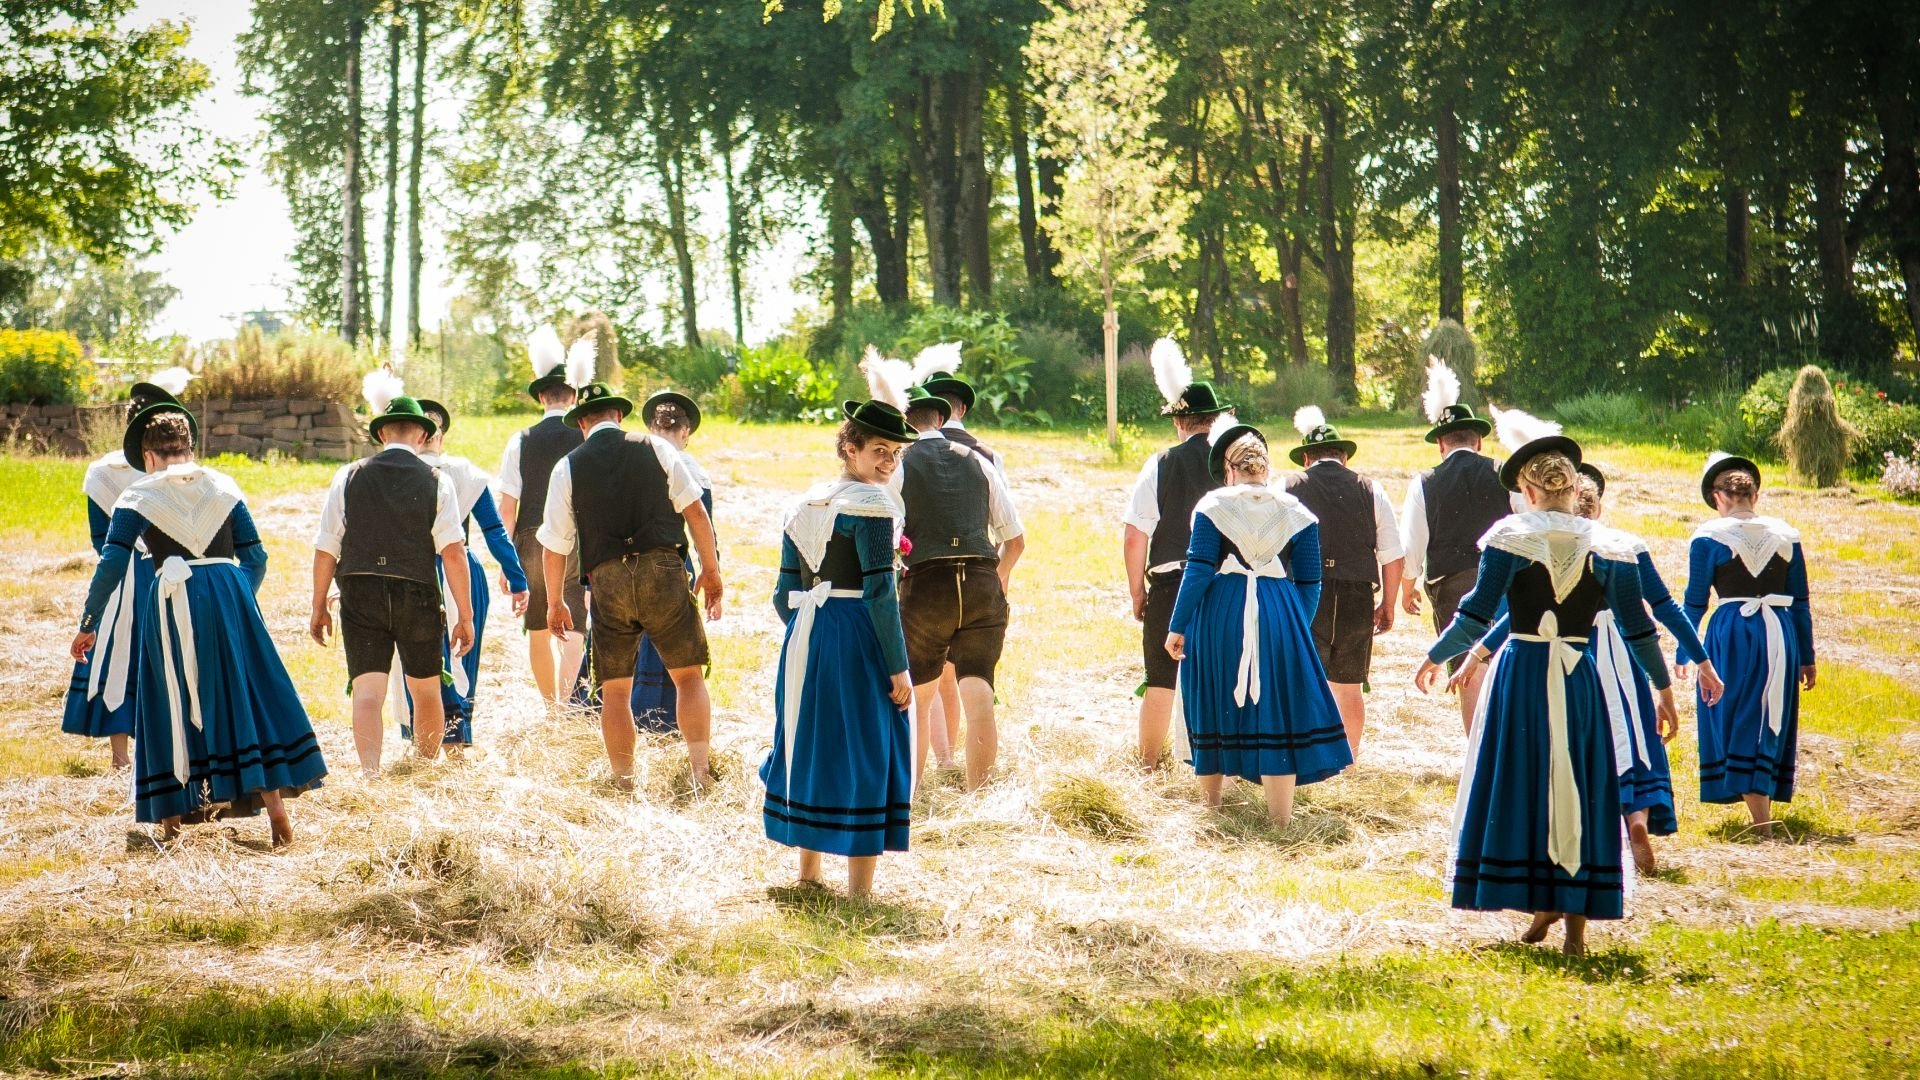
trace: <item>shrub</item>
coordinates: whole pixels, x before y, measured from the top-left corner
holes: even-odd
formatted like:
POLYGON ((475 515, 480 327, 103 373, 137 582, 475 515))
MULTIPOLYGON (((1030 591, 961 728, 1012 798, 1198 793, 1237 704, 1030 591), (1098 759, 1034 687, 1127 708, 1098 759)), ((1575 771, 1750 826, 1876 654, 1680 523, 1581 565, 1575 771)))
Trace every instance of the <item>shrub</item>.
MULTIPOLYGON (((973 386, 976 394, 976 408, 989 417, 1024 413, 1031 384, 1031 359, 1018 351, 1015 330, 1001 313, 936 306, 927 308, 910 319, 894 342, 890 354, 910 360, 920 349, 943 342, 959 341, 963 349, 959 374, 973 386)), ((1043 424, 1051 421, 1043 412, 1030 415, 1043 424)))
POLYGON ((633 366, 643 366, 661 373, 672 386, 696 397, 714 390, 735 369, 736 354, 728 350, 709 346, 676 346, 647 345, 627 350, 633 366))
POLYGON ((740 418, 765 421, 805 420, 812 421, 828 419, 835 415, 837 380, 831 370, 822 370, 798 348, 785 344, 770 345, 744 350, 739 356, 736 377, 728 380, 724 396, 732 398, 737 386, 737 401, 728 402, 740 418))
POLYGON ((1911 442, 1911 453, 1905 457, 1890 450, 1883 454, 1881 478, 1883 486, 1890 496, 1905 501, 1920 501, 1920 438, 1911 442))
POLYGON ((1251 387, 1246 402, 1249 407, 1240 410, 1241 418, 1251 422, 1291 423, 1293 412, 1304 405, 1318 405, 1331 416, 1341 402, 1332 375, 1322 364, 1308 363, 1303 365, 1287 364, 1277 370, 1272 381, 1251 387))
MULTIPOLYGON (((1443 318, 1422 340, 1418 354, 1419 365, 1423 373, 1427 357, 1437 357, 1448 364, 1461 381, 1461 400, 1477 407, 1484 405, 1484 398, 1474 378, 1479 354, 1474 338, 1458 321, 1443 318)), ((1424 372, 1418 384, 1424 386, 1424 372)))
POLYGON ((1029 384, 1026 405, 1030 410, 1047 414, 1056 422, 1084 421, 1084 407, 1075 397, 1085 372, 1099 362, 1078 335, 1051 325, 1040 324, 1017 330, 1015 345, 1019 353, 1032 361, 1027 369, 1029 384))
POLYGON ((361 374, 375 366, 370 358, 361 356, 343 340, 333 334, 288 330, 267 337, 256 326, 245 326, 233 340, 214 344, 204 356, 201 389, 207 396, 238 401, 302 399, 351 403, 359 401, 361 374))
MULTIPOLYGON (((1135 345, 1123 351, 1118 359, 1116 383, 1118 423, 1153 428, 1168 422, 1161 412, 1165 402, 1157 387, 1150 366, 1148 350, 1144 346, 1135 345)), ((1103 363, 1096 357, 1090 359, 1082 372, 1073 398, 1079 418, 1086 423, 1105 425, 1105 384, 1103 363)))
POLYGON ((1424 340, 1417 329, 1390 318, 1381 320, 1359 339, 1358 405, 1386 409, 1415 407, 1425 386, 1426 354, 1420 350, 1424 340))
POLYGON ((0 329, 0 400, 9 403, 42 404, 73 404, 84 401, 94 382, 92 366, 85 357, 77 338, 67 331, 0 329))
POLYGON ((569 346, 582 337, 592 333, 596 340, 596 362, 594 379, 620 388, 622 371, 619 360, 618 335, 610 318, 599 310, 590 310, 572 321, 562 335, 563 342, 569 346))
POLYGON ((1721 450, 1729 453, 1760 459, 1771 458, 1778 449, 1769 436, 1756 438, 1738 410, 1741 395, 1730 390, 1705 395, 1664 416, 1662 420, 1673 447, 1693 451, 1721 450))
POLYGON ((1653 418, 1650 411, 1637 395, 1620 392, 1591 392, 1561 403, 1553 411, 1562 424, 1598 432, 1625 434, 1637 434, 1652 426, 1653 418))
POLYGON ((1858 433, 1840 417, 1832 386, 1824 372, 1817 365, 1806 365, 1797 373, 1789 394, 1786 418, 1778 437, 1787 457, 1790 476, 1799 482, 1816 487, 1830 487, 1839 482, 1849 461, 1849 442, 1858 433))

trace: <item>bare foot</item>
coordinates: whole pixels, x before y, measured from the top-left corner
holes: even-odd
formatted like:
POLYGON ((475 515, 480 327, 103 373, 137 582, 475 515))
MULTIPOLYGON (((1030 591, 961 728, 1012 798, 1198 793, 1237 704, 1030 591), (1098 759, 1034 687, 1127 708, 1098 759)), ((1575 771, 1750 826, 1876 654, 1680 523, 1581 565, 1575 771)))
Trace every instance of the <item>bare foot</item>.
POLYGON ((1562 918, 1561 914, 1556 912, 1538 912, 1534 914, 1533 921, 1529 928, 1523 935, 1521 940, 1526 943, 1537 944, 1545 940, 1548 930, 1562 918))
POLYGON ((172 842, 178 839, 181 833, 180 818, 175 816, 164 819, 162 823, 162 842, 172 842))
POLYGON ((271 846, 276 850, 285 848, 293 844, 294 836, 289 816, 284 813, 277 815, 270 815, 271 846))
POLYGON ((1566 921, 1565 938, 1563 944, 1563 954, 1570 956, 1583 956, 1586 952, 1584 934, 1586 921, 1585 917, 1569 917, 1566 921))
POLYGON ((1636 870, 1643 875, 1652 874, 1656 868, 1656 861, 1649 833, 1645 822, 1637 822, 1629 823, 1629 838, 1636 870))
POLYGON ((1771 820, 1756 822, 1752 826, 1757 837, 1763 840, 1768 840, 1774 838, 1774 828, 1775 822, 1771 820))
POLYGON ((1269 819, 1272 826, 1277 829, 1283 830, 1289 827, 1293 819, 1291 814, 1283 816, 1274 816, 1270 815, 1269 819))
POLYGON ((631 794, 635 789, 635 776, 630 775, 616 775, 611 777, 609 783, 614 791, 624 794, 631 794))

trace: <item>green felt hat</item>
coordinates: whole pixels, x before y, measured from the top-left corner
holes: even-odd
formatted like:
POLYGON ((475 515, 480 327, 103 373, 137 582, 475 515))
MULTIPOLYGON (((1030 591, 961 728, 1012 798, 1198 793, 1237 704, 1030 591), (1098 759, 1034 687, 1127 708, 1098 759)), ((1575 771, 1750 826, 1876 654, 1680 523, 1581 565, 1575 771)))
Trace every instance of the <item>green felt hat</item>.
POLYGON ((916 441, 918 434, 906 421, 903 413, 892 405, 875 400, 862 401, 848 400, 843 402, 843 413, 848 420, 873 434, 890 441, 906 443, 916 441))
POLYGON ((926 380, 921 387, 932 394, 955 399, 968 410, 973 409, 976 399, 975 391, 967 381, 952 373, 937 373, 926 380))
POLYGON ((1757 489, 1761 479, 1761 472, 1759 466, 1749 458, 1716 451, 1709 455, 1701 483, 1701 493, 1706 505, 1717 510, 1712 495, 1713 486, 1719 476, 1730 470, 1739 470, 1751 473, 1754 477, 1757 489))
POLYGON ((1225 468, 1225 456, 1232 445, 1246 435, 1251 434, 1258 438, 1264 446, 1267 442, 1264 434, 1250 424, 1237 424, 1230 427, 1217 438, 1213 440, 1209 455, 1209 472, 1215 483, 1224 483, 1226 475, 1225 468))
POLYGON ((1199 381, 1190 384, 1182 394, 1172 402, 1162 407, 1161 414, 1174 417, 1211 415, 1230 410, 1234 405, 1221 397, 1210 382, 1199 381))
POLYGON ((543 391, 550 388, 567 385, 565 363, 554 365, 543 375, 530 382, 527 387, 527 393, 537 401, 543 391))
POLYGON ((932 392, 924 385, 909 388, 906 412, 919 408, 932 408, 941 414, 943 424, 952 417, 952 405, 944 397, 932 392))
POLYGON ((444 419, 437 421, 439 433, 443 434, 450 431, 452 418, 450 410, 443 404, 433 399, 417 398, 417 403, 424 412, 444 419))
POLYGON ((429 438, 439 429, 435 421, 426 414, 419 400, 408 396, 397 396, 390 401, 385 412, 370 419, 368 423, 369 437, 379 443, 379 433, 386 425, 399 421, 409 421, 423 425, 429 438))
POLYGON ((1296 466, 1304 466, 1306 454, 1311 450, 1323 448, 1337 449, 1350 459, 1354 456, 1357 450, 1357 444, 1351 440, 1342 438, 1336 428, 1324 423, 1312 429, 1304 436, 1301 444, 1289 451, 1289 457, 1296 466))
POLYGON ((192 439, 197 444, 199 437, 197 421, 191 411, 164 391, 158 391, 166 395, 166 399, 146 406, 136 413, 129 423, 123 436, 122 452, 126 462, 136 470, 144 472, 144 459, 142 448, 143 433, 153 418, 164 413, 177 412, 186 415, 192 439))
POLYGON ((1492 432, 1493 426, 1490 421, 1475 415, 1471 407, 1463 403, 1457 403, 1445 407, 1440 421, 1426 433, 1425 440, 1429 443, 1437 443, 1441 437, 1457 431, 1470 430, 1484 438, 1492 432))
POLYGON ((661 390, 648 397, 642 407, 642 421, 650 427, 659 407, 664 404, 672 404, 677 406, 687 415, 690 425, 690 433, 697 432, 701 423, 701 412, 698 406, 690 396, 673 390, 661 390))
POLYGON ((142 381, 134 384, 129 390, 129 419, 155 404, 169 403, 177 405, 181 404, 176 395, 153 383, 142 381))
POLYGON ((631 400, 617 394, 605 383, 595 382, 580 389, 577 403, 565 414, 564 423, 571 427, 579 423, 579 418, 587 413, 610 408, 618 408, 623 418, 635 410, 631 400))
POLYGON ((1499 473, 1502 483, 1509 491, 1520 492, 1519 473, 1532 458, 1547 452, 1558 452, 1567 456, 1576 468, 1582 463, 1582 451, 1580 445, 1573 439, 1564 435, 1556 434, 1532 440, 1522 445, 1501 465, 1499 473))

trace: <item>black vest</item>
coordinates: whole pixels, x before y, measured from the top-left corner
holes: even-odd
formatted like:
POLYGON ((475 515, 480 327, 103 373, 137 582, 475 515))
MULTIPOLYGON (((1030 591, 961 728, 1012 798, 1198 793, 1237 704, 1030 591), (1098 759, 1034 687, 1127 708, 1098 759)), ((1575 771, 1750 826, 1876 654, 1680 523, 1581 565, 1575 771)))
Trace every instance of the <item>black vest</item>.
POLYGON ((572 485, 572 504, 580 546, 583 578, 601 564, 625 556, 656 549, 676 550, 683 537, 683 520, 670 501, 666 475, 648 434, 604 429, 567 455, 572 485))
POLYGON ((902 453, 902 495, 905 508, 904 533, 912 548, 904 560, 909 569, 937 559, 973 558, 995 563, 999 554, 989 535, 990 486, 979 461, 950 441, 940 438, 922 438, 902 453))
POLYGON ((1787 594, 1787 577, 1790 564, 1785 556, 1776 553, 1762 568, 1758 575, 1749 573, 1745 564, 1737 555, 1715 569, 1713 577, 1713 591, 1721 598, 1756 598, 1774 594, 1787 594))
POLYGON ((204 553, 195 553, 156 527, 150 525, 141 537, 156 565, 175 555, 187 561, 202 558, 235 558, 236 547, 233 535, 231 512, 229 517, 209 542, 204 553))
POLYGON ((417 581, 437 588, 436 553, 433 537, 439 481, 437 472, 416 454, 402 449, 387 449, 365 460, 347 480, 344 499, 345 528, 338 576, 377 575, 417 581))
POLYGON ((521 493, 514 526, 515 531, 538 527, 543 519, 550 476, 555 465, 572 451, 582 445, 584 437, 577 427, 565 424, 560 416, 549 416, 523 431, 520 452, 521 493))
POLYGON ((1286 490, 1300 500, 1318 519, 1320 544, 1323 558, 1323 580, 1378 583, 1377 532, 1372 484, 1345 465, 1332 461, 1320 461, 1287 478, 1286 490))
POLYGON ((967 447, 980 454, 997 467, 1001 466, 999 456, 989 448, 983 445, 977 437, 965 429, 960 428, 942 427, 942 434, 951 441, 967 447))
MULTIPOLYGON (((1592 568, 1592 556, 1589 556, 1580 581, 1563 601, 1555 601, 1550 574, 1544 565, 1528 561, 1515 575, 1508 589, 1508 598, 1511 632, 1537 635, 1543 614, 1550 610, 1555 612, 1559 635, 1570 637, 1586 637, 1591 635, 1597 613, 1607 606, 1605 589, 1592 568)), ((1621 572, 1633 572, 1623 567, 1621 572)))
POLYGON ((830 537, 817 572, 802 567, 803 586, 810 589, 823 580, 831 582, 831 588, 838 590, 861 590, 864 586, 864 575, 856 543, 853 537, 836 531, 830 537))
POLYGON ((1476 452, 1452 452, 1439 466, 1421 475, 1428 532, 1426 579, 1434 580, 1477 567, 1479 556, 1478 542, 1493 525, 1511 512, 1510 498, 1491 459, 1476 452))
POLYGON ((1206 433, 1202 432, 1165 451, 1159 458, 1156 486, 1159 518, 1149 541, 1148 567, 1184 562, 1189 544, 1193 511, 1199 500, 1209 491, 1219 486, 1210 475, 1208 461, 1211 447, 1206 433))

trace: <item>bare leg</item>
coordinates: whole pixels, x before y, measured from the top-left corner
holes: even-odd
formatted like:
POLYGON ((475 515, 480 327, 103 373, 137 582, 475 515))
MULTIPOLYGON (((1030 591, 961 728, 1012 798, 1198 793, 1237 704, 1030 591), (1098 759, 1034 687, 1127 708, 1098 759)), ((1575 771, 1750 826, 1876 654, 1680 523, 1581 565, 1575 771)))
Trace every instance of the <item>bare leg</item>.
POLYGON ((967 718, 965 759, 968 791, 976 790, 987 782, 996 761, 998 744, 992 687, 984 679, 969 677, 960 682, 960 693, 967 718))
POLYGON ((181 815, 166 816, 162 821, 162 841, 173 841, 179 837, 181 829, 181 815))
POLYGON ((294 839, 289 815, 279 790, 273 789, 263 792, 262 796, 269 819, 272 848, 283 848, 291 844, 294 839))
POLYGON ((1580 956, 1586 953, 1584 934, 1588 917, 1575 915, 1567 915, 1563 953, 1572 956, 1580 956))
POLYGON ((1550 927, 1561 919, 1561 912, 1536 912, 1533 917, 1533 921, 1528 930, 1523 934, 1522 941, 1531 944, 1543 942, 1550 927))
POLYGON ((112 765, 116 769, 130 768, 131 763, 129 748, 129 736, 125 734, 114 734, 109 737, 112 765))
POLYGON ((555 650, 551 632, 547 630, 532 630, 527 633, 529 662, 538 691, 543 702, 552 703, 555 699, 555 650))
POLYGON ((1143 768, 1150 770, 1157 768, 1162 755, 1170 725, 1175 694, 1172 689, 1149 687, 1145 692, 1139 708, 1139 724, 1138 747, 1143 768))
POLYGON ((947 768, 953 764, 953 749, 946 719, 948 712, 940 680, 932 684, 933 692, 928 694, 927 711, 928 738, 936 768, 947 768))
POLYGON ((584 638, 577 632, 567 636, 560 646, 556 685, 552 700, 564 705, 570 701, 573 690, 581 676, 584 652, 584 638))
POLYGON ((1648 827, 1649 810, 1635 810, 1627 816, 1627 821, 1630 845, 1637 871, 1643 874, 1651 874, 1657 867, 1648 827))
MULTIPOLYGON (((606 681, 602 687, 601 719, 604 743, 607 751, 615 787, 623 792, 633 788, 636 731, 632 721, 630 697, 631 677, 606 681)), ((684 725, 685 711, 683 702, 682 719, 684 725)))
POLYGON ((960 693, 956 672, 953 664, 949 663, 944 666, 939 683, 939 697, 945 729, 946 740, 949 747, 960 744, 962 728, 966 712, 960 693))
POLYGON ((1201 790, 1204 806, 1210 809, 1218 809, 1221 805, 1224 774, 1212 774, 1197 776, 1201 790))
POLYGON ((933 740, 933 729, 939 719, 935 714, 935 702, 937 695, 937 680, 913 686, 913 695, 915 714, 915 755, 914 782, 917 787, 924 775, 929 750, 933 740))
POLYGON ((1271 822, 1284 829, 1292 821, 1295 775, 1261 776, 1262 786, 1271 822))
POLYGON ((1757 793, 1746 793, 1742 797, 1749 812, 1756 832, 1763 838, 1771 838, 1773 834, 1773 822, 1771 814, 1771 800, 1769 796, 1757 793))
POLYGON ((799 881, 823 883, 822 866, 822 853, 816 851, 801 849, 799 853, 799 881))
POLYGON ((879 856, 848 857, 848 892, 851 897, 863 900, 867 899, 870 895, 879 856))
POLYGON ((1474 714, 1476 710, 1482 684, 1486 675, 1487 664, 1479 664, 1463 683, 1460 695, 1459 703, 1463 725, 1463 729, 1467 734, 1471 735, 1474 714))
POLYGON ((1353 757, 1358 758, 1365 724, 1365 704, 1361 683, 1329 683, 1329 687, 1336 702, 1353 757))
MULTIPOLYGON (((382 671, 365 673, 352 680, 353 736, 356 750, 363 776, 369 780, 379 775, 384 732, 383 711, 388 683, 388 673, 382 671)), ((432 695, 434 702, 438 701, 437 685, 432 695)))
POLYGON ((444 705, 441 695, 441 684, 437 675, 426 678, 405 678, 406 685, 413 702, 413 714, 412 721, 415 751, 421 758, 432 759, 439 757, 445 734, 444 705))
MULTIPOLYGON (((705 788, 709 781, 709 750, 711 711, 710 697, 702 669, 698 665, 669 670, 668 675, 674 682, 677 698, 677 723, 688 751, 691 774, 697 788, 705 788)), ((620 708, 627 726, 630 747, 633 728, 629 700, 631 677, 619 681, 620 708)), ((603 701, 610 691, 605 688, 615 685, 609 682, 602 690, 603 701)))

